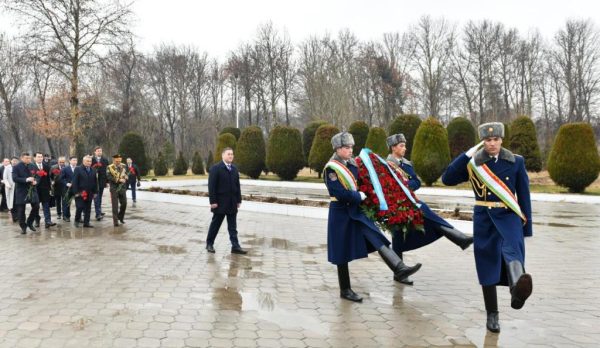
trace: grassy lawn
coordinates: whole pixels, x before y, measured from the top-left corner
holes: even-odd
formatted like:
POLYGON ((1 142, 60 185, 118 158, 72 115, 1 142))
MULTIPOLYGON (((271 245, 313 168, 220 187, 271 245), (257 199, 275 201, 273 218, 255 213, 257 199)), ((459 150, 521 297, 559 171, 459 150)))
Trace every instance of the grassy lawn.
MULTIPOLYGON (((547 171, 543 171, 539 173, 529 173, 530 181, 530 188, 531 192, 540 193, 552 193, 559 194, 568 193, 568 189, 555 185, 551 180, 547 171)), ((186 176, 174 176, 170 174, 166 176, 155 177, 151 170, 149 174, 143 178, 146 180, 156 179, 157 181, 182 180, 207 179, 209 175, 193 175, 190 170, 186 176)), ((294 181, 300 182, 321 183, 323 182, 322 178, 318 178, 317 173, 304 167, 294 181)), ((583 194, 586 195, 600 195, 600 179, 597 179, 593 184, 589 186, 583 194)), ((466 183, 451 187, 443 185, 441 181, 437 181, 432 187, 438 187, 452 189, 462 189, 471 190, 470 185, 466 183)), ((280 181, 282 180, 271 172, 267 175, 262 175, 258 180, 280 181)), ((241 175, 241 179, 250 179, 246 175, 241 175)))

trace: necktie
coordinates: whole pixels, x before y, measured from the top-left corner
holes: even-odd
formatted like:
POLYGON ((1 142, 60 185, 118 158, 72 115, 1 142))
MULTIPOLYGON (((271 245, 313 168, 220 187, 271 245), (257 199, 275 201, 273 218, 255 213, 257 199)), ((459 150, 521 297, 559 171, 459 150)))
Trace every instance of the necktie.
POLYGON ((227 166, 228 171, 231 171, 231 165, 229 164, 225 165, 227 166))

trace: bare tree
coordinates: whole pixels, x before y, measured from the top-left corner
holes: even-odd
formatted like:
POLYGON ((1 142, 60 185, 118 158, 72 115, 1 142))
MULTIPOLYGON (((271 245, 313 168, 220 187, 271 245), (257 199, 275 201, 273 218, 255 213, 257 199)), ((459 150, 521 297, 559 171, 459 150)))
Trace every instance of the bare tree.
POLYGON ((38 0, 4 0, 7 8, 24 19, 23 25, 27 28, 25 38, 30 47, 38 47, 43 54, 35 58, 57 70, 70 84, 70 133, 71 139, 70 150, 73 154, 81 133, 79 126, 80 108, 79 104, 80 68, 93 63, 96 48, 103 46, 113 46, 130 35, 127 26, 131 15, 130 4, 124 4, 118 0, 103 1, 93 0, 56 0, 52 1, 38 0))
POLYGON ((415 50, 412 59, 419 73, 419 81, 418 85, 423 99, 424 109, 425 113, 436 118, 439 117, 445 83, 447 83, 450 69, 450 59, 455 41, 455 27, 442 18, 435 20, 428 16, 425 16, 420 18, 416 26, 412 27, 410 34, 415 50))
POLYGON ((14 109, 14 102, 18 94, 25 84, 26 78, 26 72, 25 57, 22 51, 18 48, 16 44, 7 39, 4 35, 0 34, 0 100, 3 106, 0 112, 0 119, 5 118, 8 122, 10 130, 14 137, 15 143, 19 150, 23 149, 23 144, 21 140, 20 132, 21 128, 18 119, 15 114, 14 109))
POLYGON ((555 37, 557 48, 554 54, 555 60, 559 66, 568 96, 568 111, 567 116, 569 122, 585 121, 589 122, 591 118, 590 105, 594 103, 600 80, 600 76, 597 70, 597 66, 600 58, 600 44, 598 32, 590 20, 569 20, 563 29, 559 30, 555 37))

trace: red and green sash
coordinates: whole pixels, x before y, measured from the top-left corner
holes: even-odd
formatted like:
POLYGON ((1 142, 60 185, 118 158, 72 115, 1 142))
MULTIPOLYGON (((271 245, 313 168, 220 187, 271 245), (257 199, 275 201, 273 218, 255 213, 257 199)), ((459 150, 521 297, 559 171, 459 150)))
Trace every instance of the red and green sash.
POLYGON ((325 165, 325 169, 330 168, 336 173, 339 180, 342 185, 345 189, 353 191, 357 191, 357 183, 356 179, 350 171, 345 165, 340 162, 336 160, 331 160, 325 165))
POLYGON ((473 157, 469 162, 467 167, 470 175, 474 175, 490 190, 497 196, 500 198, 503 203, 517 214, 523 221, 525 223, 527 219, 521 210, 516 197, 503 181, 493 173, 485 163, 479 166, 476 165, 473 157))

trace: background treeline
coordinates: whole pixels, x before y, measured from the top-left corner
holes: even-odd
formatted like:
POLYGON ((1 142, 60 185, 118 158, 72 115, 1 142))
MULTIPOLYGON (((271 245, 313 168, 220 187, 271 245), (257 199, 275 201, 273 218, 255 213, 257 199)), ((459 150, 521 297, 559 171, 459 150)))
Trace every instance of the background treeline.
POLYGON ((383 33, 379 40, 362 41, 348 29, 333 35, 292 38, 271 23, 259 24, 254 39, 233 48, 227 58, 218 60, 198 47, 166 44, 158 45, 152 52, 139 52, 129 26, 134 17, 129 6, 119 1, 91 0, 25 0, 16 2, 7 0, 0 3, 20 23, 21 33, 15 37, 0 35, 0 154, 11 155, 23 150, 41 149, 54 155, 71 153, 100 144, 110 153, 116 150, 126 131, 134 131, 144 138, 149 157, 155 159, 160 151, 171 168, 178 154, 191 159, 196 151, 203 156, 216 149, 219 131, 228 126, 259 127, 266 138, 280 124, 302 129, 311 121, 322 120, 342 130, 356 120, 388 130, 397 115, 415 114, 422 120, 431 117, 446 126, 454 116, 463 116, 475 124, 488 121, 511 122, 522 114, 533 120, 541 153, 548 153, 559 127, 565 123, 584 122, 591 125, 594 133, 598 133, 600 62, 600 39, 595 22, 581 19, 568 20, 553 36, 545 37, 535 30, 525 33, 490 20, 468 22, 461 27, 443 18, 423 17, 414 21, 405 32, 383 33))

